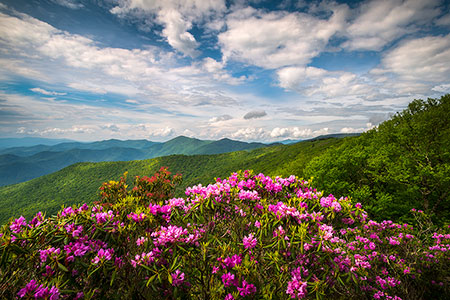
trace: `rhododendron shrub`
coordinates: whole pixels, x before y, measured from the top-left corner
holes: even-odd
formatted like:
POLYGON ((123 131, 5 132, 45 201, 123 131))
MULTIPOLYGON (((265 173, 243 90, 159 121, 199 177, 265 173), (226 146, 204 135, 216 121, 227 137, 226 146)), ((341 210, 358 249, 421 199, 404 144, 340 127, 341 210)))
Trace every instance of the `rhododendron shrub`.
POLYGON ((152 177, 137 177, 133 188, 128 189, 125 176, 118 182, 112 181, 104 184, 101 189, 101 200, 93 205, 86 205, 63 208, 56 216, 45 217, 40 213, 29 222, 21 217, 2 227, 0 235, 0 298, 50 299, 341 299, 449 299, 450 234, 448 227, 432 232, 422 211, 411 211, 418 221, 416 225, 398 224, 391 221, 376 222, 370 219, 359 203, 353 204, 349 198, 336 199, 333 195, 326 195, 312 188, 308 182, 293 176, 287 178, 271 177, 249 171, 235 173, 208 186, 199 185, 187 188, 183 198, 173 198, 173 190, 181 176, 173 176, 164 168, 152 177))

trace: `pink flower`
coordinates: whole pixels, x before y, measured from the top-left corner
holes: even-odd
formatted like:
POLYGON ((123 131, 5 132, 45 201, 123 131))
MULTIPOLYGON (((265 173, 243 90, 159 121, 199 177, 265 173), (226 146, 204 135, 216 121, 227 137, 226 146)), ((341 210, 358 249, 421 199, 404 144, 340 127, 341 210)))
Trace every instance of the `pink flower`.
MULTIPOLYGON (((230 269, 237 265, 239 265, 242 263, 242 259, 240 255, 236 255, 236 253, 234 256, 228 257, 223 260, 223 268, 228 268, 230 269)), ((221 260, 221 258, 218 259, 221 260)))
POLYGON ((147 217, 144 213, 140 213, 139 215, 133 212, 129 214, 128 213, 127 218, 131 219, 135 222, 138 223, 146 219, 147 217))
POLYGON ((255 221, 254 226, 258 228, 258 230, 261 226, 261 223, 259 221, 255 221))
POLYGON ((26 294, 30 293, 36 289, 37 288, 37 284, 35 280, 31 280, 26 286, 19 291, 17 295, 21 298, 23 298, 26 294))
POLYGON ((171 274, 172 278, 172 285, 175 286, 179 286, 184 282, 185 278, 185 274, 180 272, 180 270, 178 269, 173 273, 171 274))
POLYGON ((97 255, 92 261, 93 264, 97 264, 103 260, 111 260, 112 256, 114 252, 114 249, 110 248, 111 249, 100 249, 97 254, 97 255))
POLYGON ((237 288, 240 293, 240 295, 244 297, 248 295, 252 295, 252 294, 256 293, 256 287, 252 284, 247 283, 245 280, 243 280, 242 287, 239 287, 237 288))
POLYGON ((13 233, 20 233, 22 229, 21 227, 27 225, 25 218, 22 216, 14 220, 12 224, 10 225, 10 229, 11 229, 13 233))
POLYGON ((250 233, 249 235, 243 238, 243 240, 244 248, 249 249, 251 249, 255 247, 257 243, 257 241, 254 237, 253 233, 250 233))
POLYGON ((238 284, 237 280, 235 280, 235 275, 231 273, 224 273, 221 277, 223 283, 225 287, 234 286, 238 284))
POLYGON ((307 296, 307 283, 306 281, 302 282, 301 271, 301 267, 299 267, 292 271, 292 276, 291 281, 288 282, 288 286, 286 292, 288 294, 292 297, 290 298, 296 298, 301 299, 307 296))
POLYGON ((149 239, 145 237, 141 237, 139 238, 138 238, 136 242, 137 246, 140 246, 144 244, 144 243, 149 239))
POLYGON ((231 293, 230 293, 223 299, 226 300, 234 300, 235 299, 231 293))

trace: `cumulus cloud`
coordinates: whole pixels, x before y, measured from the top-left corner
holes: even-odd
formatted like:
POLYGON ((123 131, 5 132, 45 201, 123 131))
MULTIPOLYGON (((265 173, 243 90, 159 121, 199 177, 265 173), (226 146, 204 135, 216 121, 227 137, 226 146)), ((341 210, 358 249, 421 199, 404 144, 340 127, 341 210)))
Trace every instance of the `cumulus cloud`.
POLYGON ((287 90, 292 90, 308 96, 319 95, 328 98, 346 96, 353 96, 364 95, 368 98, 374 91, 374 87, 364 81, 364 79, 350 72, 338 71, 328 71, 320 68, 312 67, 288 67, 277 70, 277 74, 279 83, 277 84, 287 90))
POLYGON ((440 0, 431 0, 427 1, 417 0, 373 0, 364 3, 356 10, 357 16, 346 29, 349 40, 342 46, 351 50, 380 50, 387 44, 403 35, 420 30, 422 26, 427 24, 440 14, 440 0))
POLYGON ((291 127, 287 127, 281 128, 277 127, 273 129, 272 129, 269 134, 271 138, 275 139, 286 138, 293 138, 293 139, 313 137, 330 133, 330 129, 326 127, 315 130, 308 128, 291 127))
POLYGON ((162 34, 167 38, 167 42, 175 49, 183 53, 192 57, 197 56, 200 52, 194 49, 198 48, 198 43, 192 34, 187 31, 192 28, 192 24, 188 21, 183 20, 182 15, 176 10, 171 9, 169 10, 160 11, 158 15, 158 19, 165 24, 165 28, 163 29, 162 34))
POLYGON ((246 114, 245 114, 243 118, 246 120, 260 118, 265 116, 268 114, 263 110, 253 110, 255 111, 251 111, 246 114))
POLYGON ((149 135, 151 137, 167 137, 173 135, 175 132, 176 131, 172 128, 168 127, 164 127, 164 128, 151 129, 149 135))
POLYGON ((266 140, 268 136, 268 134, 264 129, 260 128, 242 128, 229 135, 233 139, 244 140, 249 141, 247 140, 252 140, 257 141, 266 140))
POLYGON ((207 20, 214 19, 215 15, 220 15, 226 8, 224 0, 214 1, 192 0, 159 0, 153 1, 131 0, 119 0, 118 5, 111 9, 111 13, 115 14, 121 17, 132 18, 136 18, 145 20, 146 26, 152 27, 155 23, 165 26, 161 33, 170 46, 186 55, 194 57, 198 55, 200 51, 196 50, 199 45, 195 38, 189 31, 192 27, 194 23, 203 23, 207 20))
POLYGON ((30 90, 36 93, 38 93, 49 96, 55 96, 66 95, 66 93, 61 93, 53 91, 48 91, 44 89, 40 88, 31 88, 30 90))
POLYGON ((330 133, 330 129, 326 127, 313 130, 311 128, 289 127, 276 127, 268 130, 263 128, 242 128, 235 132, 230 135, 232 139, 233 138, 241 140, 273 141, 276 141, 282 139, 299 139, 310 138, 330 133))
POLYGON ((214 123, 218 122, 225 121, 233 119, 230 115, 224 114, 226 115, 223 115, 209 119, 209 122, 214 123))
POLYGON ((411 39, 403 41, 396 47, 390 50, 383 55, 382 61, 380 67, 372 70, 371 74, 375 76, 393 76, 397 79, 384 83, 384 86, 393 90, 406 93, 419 93, 424 94, 430 91, 437 86, 448 84, 448 78, 450 78, 450 41, 450 34, 443 36, 429 36, 421 38, 411 39))
POLYGON ((59 30, 46 23, 24 14, 16 13, 11 15, 0 13, 0 37, 0 45, 11 60, 0 59, 0 66, 12 72, 0 72, 1 77, 7 77, 14 73, 29 78, 43 80, 52 84, 63 84, 76 90, 103 95, 108 93, 121 94, 136 100, 139 96, 145 99, 141 102, 156 102, 161 107, 169 107, 173 110, 176 105, 181 110, 189 110, 189 106, 236 105, 235 99, 226 95, 217 84, 238 84, 244 78, 234 78, 224 69, 222 63, 209 58, 189 66, 181 66, 172 58, 170 54, 154 47, 147 47, 143 49, 126 49, 106 47, 101 47, 92 39, 59 30), (52 68, 52 73, 47 72, 48 68, 52 68))
POLYGON ((233 59, 265 68, 274 69, 290 65, 306 65, 314 57, 324 50, 330 38, 344 28, 348 7, 344 5, 333 7, 333 14, 327 19, 321 19, 305 13, 289 13, 284 11, 268 12, 251 8, 240 9, 226 17, 227 30, 219 34, 218 38, 225 61, 233 59))
POLYGON ((204 71, 209 73, 215 80, 233 85, 241 84, 244 80, 248 79, 244 76, 242 76, 238 78, 234 77, 227 72, 224 68, 225 68, 225 64, 209 57, 206 58, 202 60, 202 68, 204 71))

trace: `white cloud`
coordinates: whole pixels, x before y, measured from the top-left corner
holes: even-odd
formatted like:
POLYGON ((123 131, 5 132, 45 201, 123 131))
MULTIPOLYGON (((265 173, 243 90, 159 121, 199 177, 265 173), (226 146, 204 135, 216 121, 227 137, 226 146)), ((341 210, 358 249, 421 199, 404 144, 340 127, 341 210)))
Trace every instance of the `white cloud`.
POLYGON ((29 66, 24 65, 21 60, 15 59, 6 59, 0 58, 0 70, 4 71, 2 74, 0 71, 0 78, 4 78, 4 80, 8 79, 12 74, 16 75, 43 81, 50 79, 44 72, 41 72, 29 66))
POLYGON ((288 67, 277 70, 277 74, 279 82, 279 86, 286 89, 295 90, 299 87, 299 85, 307 81, 312 80, 316 80, 324 77, 327 73, 329 72, 323 69, 314 67, 288 67))
POLYGON ((233 139, 244 140, 248 141, 250 140, 257 141, 266 140, 268 136, 267 132, 264 129, 260 128, 242 128, 229 135, 233 139))
POLYGON ((209 119, 209 122, 214 123, 225 121, 227 121, 233 119, 230 115, 224 114, 226 115, 223 115, 209 119))
POLYGON ((430 81, 435 82, 439 82, 444 79, 449 78, 450 72, 450 43, 450 34, 445 36, 430 36, 422 38, 409 40, 402 43, 397 47, 387 53, 382 60, 382 65, 386 71, 395 73, 405 79, 430 81))
POLYGON ((164 127, 164 128, 151 129, 149 133, 149 136, 152 137, 167 137, 175 134, 175 130, 172 128, 168 127, 164 127))
POLYGON ((241 140, 254 141, 276 141, 282 139, 299 139, 316 137, 316 136, 328 134, 330 133, 330 129, 326 127, 315 130, 308 128, 302 128, 294 126, 295 127, 276 127, 270 130, 267 130, 263 128, 242 128, 235 132, 229 135, 232 138, 241 140))
POLYGON ((149 102, 156 103, 160 106, 188 110, 190 105, 235 105, 236 101, 225 94, 219 84, 237 84, 246 78, 234 78, 223 68, 223 64, 207 57, 202 61, 189 66, 179 66, 170 54, 154 47, 149 47, 142 49, 101 48, 94 40, 78 35, 59 30, 46 23, 24 14, 0 14, 0 28, 0 45, 8 54, 11 60, 0 59, 0 64, 12 72, 0 72, 1 76, 7 78, 13 73, 29 78, 43 80, 54 85, 65 85, 76 90, 94 93, 102 95, 109 93, 121 94, 139 101, 143 105, 149 102), (47 71, 52 68, 52 72, 47 71))
POLYGON ((310 128, 288 127, 283 128, 275 127, 270 133, 270 137, 274 139, 278 139, 283 138, 283 139, 292 138, 290 139, 306 138, 315 137, 321 135, 328 134, 330 133, 330 129, 326 127, 315 130, 311 130, 310 128))
POLYGON ((267 115, 266 111, 262 110, 254 110, 245 114, 243 118, 246 120, 252 119, 261 118, 267 115))
POLYGON ((340 71, 328 71, 324 69, 312 67, 288 67, 277 70, 277 74, 279 82, 279 86, 284 88, 287 90, 293 90, 308 96, 319 95, 328 98, 332 98, 346 96, 346 97, 362 95, 369 97, 374 91, 374 87, 365 82, 364 78, 353 73, 340 71))
POLYGON ((139 104, 140 102, 136 100, 132 99, 126 99, 125 101, 126 103, 135 104, 139 104))
POLYGON ((366 127, 355 128, 351 127, 345 127, 341 128, 340 133, 361 133, 371 129, 375 127, 375 125, 369 122, 369 123, 366 124, 366 127))
POLYGON ((216 15, 220 15, 226 9, 225 2, 221 0, 158 0, 154 1, 132 0, 118 0, 119 4, 110 10, 112 13, 122 17, 145 20, 146 26, 151 27, 156 23, 165 26, 161 33, 173 48, 186 55, 194 57, 200 54, 196 49, 199 45, 195 38, 189 31, 192 27, 193 23, 202 23, 206 21, 212 21, 216 15))
POLYGON ((187 31, 192 28, 192 24, 188 21, 183 20, 182 15, 177 11, 173 9, 168 10, 163 10, 159 12, 158 17, 161 23, 165 24, 165 27, 162 32, 163 36, 167 37, 167 42, 175 49, 183 53, 192 57, 196 57, 200 52, 195 50, 199 45, 192 34, 187 31))
POLYGON ((437 86, 448 84, 448 78, 450 78, 450 43, 450 34, 445 36, 429 36, 421 38, 405 40, 396 47, 384 54, 380 67, 370 72, 376 77, 382 77, 386 76, 391 77, 389 81, 384 83, 384 87, 397 91, 405 93, 417 93, 424 94, 428 93, 437 86))
POLYGON ((227 72, 224 68, 225 66, 224 62, 219 62, 209 57, 208 57, 204 59, 203 60, 202 69, 206 72, 208 72, 215 80, 233 85, 241 84, 244 80, 248 79, 244 76, 238 78, 234 77, 227 72))
POLYGON ((69 7, 67 8, 74 9, 79 9, 84 7, 84 5, 75 0, 50 0, 53 2, 62 6, 69 7))
POLYGON ((308 128, 306 129, 301 129, 297 127, 286 128, 282 128, 276 127, 270 132, 270 136, 273 138, 292 138, 309 137, 313 134, 312 130, 308 128))
POLYGON ((433 87, 432 90, 435 91, 445 93, 450 93, 450 83, 446 83, 448 84, 444 84, 433 87))
POLYGON ((352 50, 380 50, 386 45, 392 41, 406 34, 420 30, 422 26, 427 24, 440 14, 440 9, 437 7, 441 4, 439 0, 373 0, 364 3, 356 10, 357 16, 355 20, 351 22, 347 29, 347 34, 350 40, 343 44, 343 47, 352 50))
POLYGON ((40 93, 44 95, 51 96, 57 96, 66 95, 66 93, 61 93, 53 91, 48 91, 44 89, 40 88, 31 88, 30 90, 36 93, 40 93))
POLYGON ((105 125, 101 126, 102 129, 111 130, 109 131, 115 132, 119 132, 120 130, 120 129, 117 125, 113 124, 107 124, 109 125, 105 125))
POLYGON ((57 136, 63 136, 69 134, 91 134, 95 132, 95 128, 91 126, 86 125, 83 125, 79 126, 74 126, 66 128, 52 127, 48 127, 42 130, 38 129, 35 129, 21 130, 21 132, 27 134, 31 135, 50 136, 48 137, 57 136))
POLYGON ((270 12, 268 13, 251 8, 241 9, 227 16, 227 31, 220 33, 218 37, 222 52, 224 61, 233 59, 265 68, 272 69, 290 65, 306 65, 314 57, 324 50, 330 38, 335 34, 343 29, 348 8, 345 4, 333 8, 333 15, 328 19, 320 19, 305 13, 270 12))

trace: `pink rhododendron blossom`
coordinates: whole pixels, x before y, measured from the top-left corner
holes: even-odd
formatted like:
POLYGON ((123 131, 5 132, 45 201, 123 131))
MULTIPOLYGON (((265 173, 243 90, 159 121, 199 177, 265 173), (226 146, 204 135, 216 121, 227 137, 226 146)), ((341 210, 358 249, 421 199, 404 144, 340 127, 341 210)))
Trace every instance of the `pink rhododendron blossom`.
POLYGON ((181 272, 177 269, 174 273, 171 274, 172 278, 172 285, 175 286, 179 286, 184 283, 185 278, 185 274, 181 272))
POLYGON ((149 239, 145 237, 141 237, 139 238, 138 238, 136 242, 137 246, 140 246, 144 244, 144 243, 149 239))
POLYGON ((16 234, 21 232, 23 226, 24 228, 27 224, 25 218, 22 216, 13 221, 13 222, 10 226, 11 231, 16 234))
POLYGON ((243 238, 243 240, 244 248, 249 249, 251 249, 255 247, 257 243, 257 241, 254 237, 253 233, 250 233, 249 235, 243 238))
POLYGON ((238 287, 239 294, 244 297, 248 295, 252 295, 252 294, 256 293, 256 287, 252 284, 249 283, 245 280, 243 280, 242 285, 242 287, 238 287))
POLYGON ((92 261, 93 264, 97 264, 102 261, 107 260, 109 260, 108 261, 112 259, 112 256, 114 252, 114 249, 110 248, 112 249, 102 249, 98 250, 97 254, 92 261))
POLYGON ((225 287, 233 286, 237 285, 238 282, 237 281, 234 274, 230 273, 224 273, 221 277, 223 283, 225 287))

